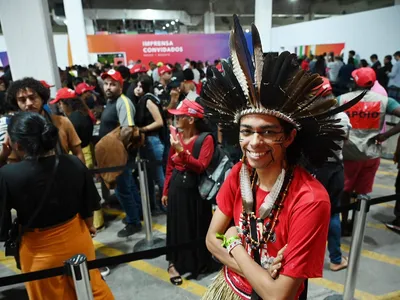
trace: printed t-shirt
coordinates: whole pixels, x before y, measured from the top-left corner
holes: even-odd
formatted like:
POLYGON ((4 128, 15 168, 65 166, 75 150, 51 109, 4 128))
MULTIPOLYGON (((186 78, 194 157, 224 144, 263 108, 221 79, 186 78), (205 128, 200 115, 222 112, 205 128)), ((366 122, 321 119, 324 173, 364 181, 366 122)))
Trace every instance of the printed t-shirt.
MULTIPOLYGON (((381 145, 376 145, 373 138, 381 132, 385 121, 385 114, 392 114, 400 105, 395 99, 370 91, 369 90, 362 100, 346 111, 350 119, 351 127, 349 138, 344 144, 343 151, 344 160, 350 160, 354 161, 378 158, 381 154, 381 145)), ((359 95, 361 91, 355 91, 343 95, 337 98, 339 104, 341 105, 349 101, 359 95)))
POLYGON ((136 111, 134 106, 130 99, 125 96, 126 95, 121 94, 116 100, 108 100, 107 104, 102 114, 101 119, 99 134, 100 138, 105 136, 119 126, 124 127, 131 127, 135 125, 134 119, 136 111))
MULTIPOLYGON (((330 218, 330 202, 329 197, 324 187, 306 171, 300 167, 295 167, 293 179, 289 187, 287 195, 283 203, 283 207, 278 218, 278 223, 275 228, 275 235, 267 244, 267 251, 261 251, 261 260, 277 256, 278 251, 287 244, 280 274, 294 278, 313 278, 322 277, 325 251, 330 218)), ((236 226, 241 226, 239 219, 243 209, 239 181, 239 174, 242 162, 235 165, 222 186, 217 196, 217 203, 220 210, 229 218, 233 218, 236 226)), ((243 299, 250 299, 251 287, 247 280, 225 266, 224 269, 225 279, 235 293, 243 299)), ((258 188, 256 193, 257 209, 256 215, 259 216, 258 210, 268 193, 258 188)), ((297 299, 303 290, 305 285, 301 285, 295 299, 297 299)), ((264 224, 270 220, 266 219, 264 224)))

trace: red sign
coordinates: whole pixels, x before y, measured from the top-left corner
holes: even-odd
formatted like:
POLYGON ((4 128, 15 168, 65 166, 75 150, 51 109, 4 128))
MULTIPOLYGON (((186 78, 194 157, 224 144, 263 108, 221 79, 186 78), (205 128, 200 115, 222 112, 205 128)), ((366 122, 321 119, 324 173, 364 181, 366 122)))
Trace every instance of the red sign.
POLYGON ((350 119, 351 124, 353 129, 375 129, 380 130, 381 105, 381 101, 371 102, 367 102, 361 101, 346 111, 350 119))

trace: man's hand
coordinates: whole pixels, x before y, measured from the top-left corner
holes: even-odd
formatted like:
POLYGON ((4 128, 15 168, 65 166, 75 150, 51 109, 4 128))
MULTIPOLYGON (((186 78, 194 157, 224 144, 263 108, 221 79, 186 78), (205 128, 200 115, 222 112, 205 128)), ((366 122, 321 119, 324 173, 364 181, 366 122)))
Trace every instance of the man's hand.
POLYGON ((162 197, 161 201, 164 206, 167 206, 168 204, 168 196, 162 196, 162 197))
POLYGON ((269 272, 272 278, 276 280, 279 275, 279 270, 281 269, 282 265, 284 251, 286 250, 287 246, 286 244, 278 253, 276 258, 275 258, 273 262, 268 269, 269 272))
POLYGON ((386 140, 387 139, 385 135, 383 134, 379 134, 377 135, 372 139, 375 140, 375 144, 380 144, 386 140))
POLYGON ((88 228, 90 233, 92 237, 95 237, 97 232, 97 230, 93 225, 88 228))

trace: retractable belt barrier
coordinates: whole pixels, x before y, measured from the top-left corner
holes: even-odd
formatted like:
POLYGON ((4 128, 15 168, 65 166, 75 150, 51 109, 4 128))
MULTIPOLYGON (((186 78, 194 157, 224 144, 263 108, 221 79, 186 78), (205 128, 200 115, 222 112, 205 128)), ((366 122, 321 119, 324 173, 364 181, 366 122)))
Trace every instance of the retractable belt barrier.
MULTIPOLYGON (((353 236, 351 248, 353 254, 350 258, 348 272, 345 289, 345 300, 349 299, 354 294, 355 284, 355 279, 354 272, 357 268, 359 259, 354 256, 361 251, 362 241, 363 232, 365 225, 366 214, 369 210, 370 206, 395 200, 400 196, 400 194, 393 195, 385 196, 370 199, 365 195, 358 195, 358 200, 354 203, 336 208, 331 211, 334 213, 339 213, 352 210, 356 211, 359 222, 356 221, 356 225, 353 231, 353 236), (351 264, 352 258, 355 262, 354 265, 351 264), (356 232, 357 238, 353 238, 356 232)), ((99 259, 87 262, 87 268, 88 270, 117 265, 134 261, 146 259, 152 259, 164 255, 168 252, 183 249, 189 249, 197 247, 205 244, 205 238, 200 238, 186 243, 177 245, 160 247, 143 251, 124 254, 117 256, 99 259)), ((65 266, 4 277, 0 277, 0 287, 49 278, 56 276, 65 275, 67 276, 71 274, 71 266, 66 262, 65 266)), ((89 170, 93 174, 112 172, 118 171, 130 167, 141 170, 140 165, 144 160, 122 166, 118 166, 89 170)), ((161 165, 162 161, 145 161, 144 167, 147 165, 161 165)))
MULTIPOLYGON (((89 270, 96 269, 108 266, 112 266, 139 260, 148 259, 152 259, 168 253, 166 252, 183 249, 189 249, 197 247, 205 243, 205 238, 200 238, 186 243, 166 247, 162 247, 138 252, 131 253, 89 261, 87 262, 89 270)), ((17 275, 13 275, 0 278, 0 287, 43 279, 63 275, 69 273, 63 265, 62 267, 58 267, 49 269, 26 273, 17 275)))

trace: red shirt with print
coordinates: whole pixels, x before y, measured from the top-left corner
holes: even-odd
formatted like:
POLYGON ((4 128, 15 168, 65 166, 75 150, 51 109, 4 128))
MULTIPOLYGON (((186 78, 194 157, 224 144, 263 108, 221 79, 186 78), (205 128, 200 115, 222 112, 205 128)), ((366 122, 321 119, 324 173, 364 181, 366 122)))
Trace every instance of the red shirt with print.
POLYGON ((214 151, 214 141, 212 136, 208 135, 204 140, 201 147, 198 159, 194 158, 192 154, 195 141, 197 140, 198 136, 194 136, 186 145, 182 140, 182 133, 178 133, 178 137, 180 140, 184 150, 178 154, 172 145, 170 149, 166 171, 163 194, 163 196, 168 196, 168 190, 169 184, 173 170, 176 169, 179 171, 191 171, 197 174, 203 173, 209 165, 211 161, 214 151))
MULTIPOLYGON (((275 228, 276 239, 267 243, 268 256, 276 257, 279 250, 287 244, 280 274, 294 278, 313 278, 322 277, 326 244, 330 218, 330 202, 329 197, 324 187, 302 167, 295 167, 294 175, 278 219, 279 221, 275 228)), ((235 225, 239 226, 239 219, 242 212, 242 201, 239 182, 239 174, 242 162, 235 165, 218 193, 217 202, 219 209, 227 216, 234 219, 235 225)), ((246 295, 251 294, 251 287, 247 280, 226 267, 225 268, 225 279, 234 291, 243 299, 251 299, 246 295)), ((258 188, 256 192, 257 210, 257 217, 259 216, 258 210, 268 192, 258 188)), ((302 283, 295 299, 299 297, 304 288, 302 283)))

